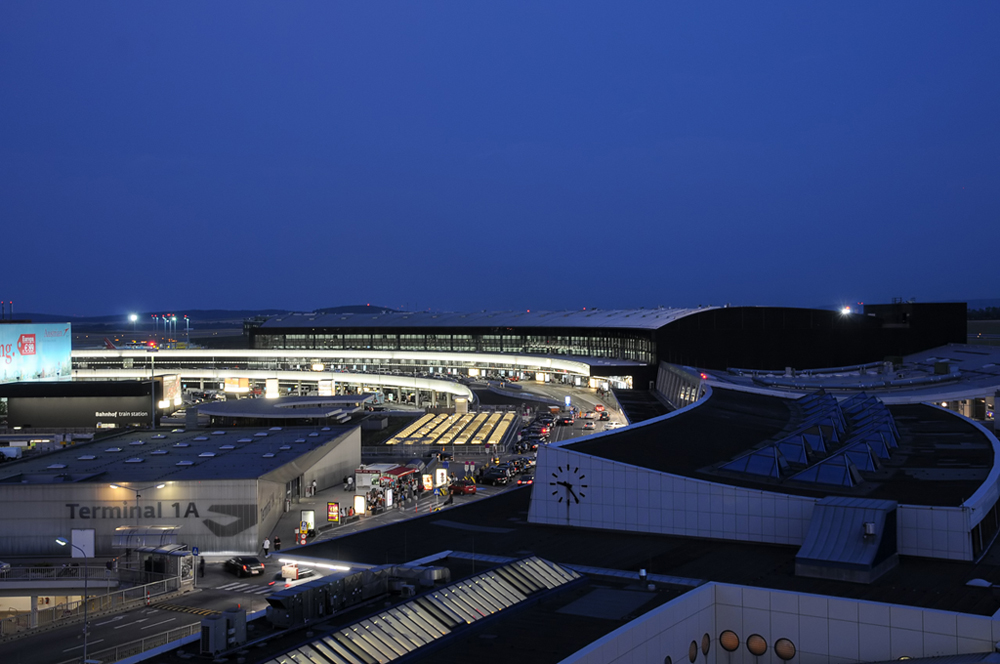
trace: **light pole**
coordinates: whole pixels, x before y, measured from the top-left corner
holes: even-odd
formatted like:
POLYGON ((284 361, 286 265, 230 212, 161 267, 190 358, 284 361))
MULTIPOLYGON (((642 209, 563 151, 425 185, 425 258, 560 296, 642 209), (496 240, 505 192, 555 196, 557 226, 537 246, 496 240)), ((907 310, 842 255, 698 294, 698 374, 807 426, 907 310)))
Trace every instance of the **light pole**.
POLYGON ((146 352, 150 354, 151 362, 151 430, 156 430, 156 415, 155 382, 155 354, 159 350, 154 347, 149 347, 146 352))
POLYGON ((135 493, 135 497, 136 505, 135 509, 136 515, 136 526, 138 526, 140 513, 139 506, 139 499, 141 496, 141 492, 150 489, 162 489, 167 485, 164 483, 161 483, 149 486, 138 489, 118 484, 110 484, 110 488, 115 489, 126 489, 135 493))
POLYGON ((133 332, 135 335, 136 329, 136 324, 138 317, 137 315, 133 313, 134 314, 130 314, 129 319, 132 322, 133 326, 133 332))
MULTIPOLYGON (((89 605, 88 596, 88 588, 89 570, 85 564, 84 569, 84 592, 83 596, 84 610, 83 647, 83 663, 87 664, 88 658, 88 653, 87 649, 89 625, 88 620, 88 609, 89 605)), ((56 542, 61 546, 69 546, 80 551, 84 558, 88 558, 86 552, 80 547, 71 543, 66 539, 62 537, 57 537, 56 542)))

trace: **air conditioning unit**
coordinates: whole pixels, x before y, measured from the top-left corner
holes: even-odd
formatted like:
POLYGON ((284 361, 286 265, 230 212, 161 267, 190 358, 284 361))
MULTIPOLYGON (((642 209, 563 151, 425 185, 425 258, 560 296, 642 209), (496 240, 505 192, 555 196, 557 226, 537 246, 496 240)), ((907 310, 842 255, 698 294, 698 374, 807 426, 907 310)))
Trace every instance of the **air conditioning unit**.
POLYGON ((227 649, 227 633, 228 627, 226 618, 222 615, 204 617, 201 621, 201 632, 200 649, 202 654, 214 655, 227 649))
POLYGON ((415 586, 407 584, 401 584, 400 590, 401 596, 406 598, 415 596, 415 586))

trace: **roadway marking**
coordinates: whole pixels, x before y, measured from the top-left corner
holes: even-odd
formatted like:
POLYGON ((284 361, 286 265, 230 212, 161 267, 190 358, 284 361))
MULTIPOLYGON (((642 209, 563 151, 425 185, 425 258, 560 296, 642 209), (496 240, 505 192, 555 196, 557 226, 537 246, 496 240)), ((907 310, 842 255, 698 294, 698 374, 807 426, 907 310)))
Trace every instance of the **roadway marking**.
POLYGON ((114 622, 122 620, 125 616, 116 616, 107 621, 100 623, 95 623, 94 626, 102 626, 114 622))
POLYGON ((114 627, 114 629, 119 629, 140 623, 148 620, 148 618, 144 618, 131 622, 132 623, 127 623, 114 627))
POLYGON ((176 618, 172 618, 156 623, 140 628, 142 630, 148 629, 154 627, 176 620, 176 618))
MULTIPOLYGON (((88 641, 87 646, 89 647, 98 643, 103 642, 103 639, 98 639, 100 640, 88 641)), ((78 646, 64 650, 63 653, 78 649, 81 649, 85 646, 82 645, 78 646)))

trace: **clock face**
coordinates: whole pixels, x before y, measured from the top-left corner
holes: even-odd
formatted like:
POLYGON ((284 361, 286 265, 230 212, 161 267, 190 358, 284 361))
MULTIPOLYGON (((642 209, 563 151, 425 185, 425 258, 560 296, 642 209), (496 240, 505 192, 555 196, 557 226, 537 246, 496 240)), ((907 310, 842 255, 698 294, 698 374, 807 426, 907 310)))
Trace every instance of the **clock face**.
POLYGON ((551 473, 549 484, 551 496, 560 503, 566 502, 568 506, 572 504, 579 504, 586 495, 588 488, 586 481, 586 475, 581 473, 579 468, 568 464, 565 466, 559 465, 556 472, 551 473))

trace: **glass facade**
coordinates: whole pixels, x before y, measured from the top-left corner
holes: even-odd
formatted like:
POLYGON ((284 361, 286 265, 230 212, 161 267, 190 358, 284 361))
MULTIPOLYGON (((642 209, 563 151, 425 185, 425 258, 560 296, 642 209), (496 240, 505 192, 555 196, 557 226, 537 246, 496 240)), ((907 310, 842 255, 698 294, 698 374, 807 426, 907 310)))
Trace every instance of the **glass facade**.
POLYGON ((643 330, 571 329, 543 328, 490 330, 457 329, 407 330, 360 330, 340 331, 328 329, 296 330, 258 329, 252 332, 252 348, 259 349, 399 350, 453 352, 516 353, 525 354, 616 359, 651 364, 656 361, 656 349, 651 332, 643 330))

